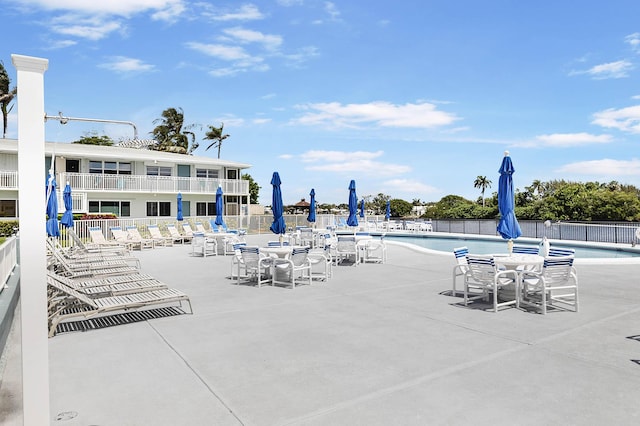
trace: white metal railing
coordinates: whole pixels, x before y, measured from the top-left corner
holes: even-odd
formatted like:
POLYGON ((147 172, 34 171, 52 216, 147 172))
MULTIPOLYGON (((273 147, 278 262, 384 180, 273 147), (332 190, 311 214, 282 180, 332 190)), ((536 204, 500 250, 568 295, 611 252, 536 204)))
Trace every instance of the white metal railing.
POLYGON ((215 192, 220 185, 225 195, 249 195, 249 182, 241 179, 214 179, 170 176, 122 175, 79 173, 71 173, 63 172, 59 174, 59 182, 69 182, 73 190, 84 191, 135 192, 148 193, 205 193, 210 194, 215 192))
POLYGON ((16 237, 12 236, 6 239, 4 243, 0 247, 0 292, 3 290, 17 263, 17 250, 16 237))
MULTIPOLYGON (((73 190, 71 194, 72 204, 72 212, 76 213, 80 213, 87 212, 88 210, 87 194, 83 192, 73 192, 73 190)), ((65 208, 63 198, 63 190, 59 189, 57 193, 58 203, 58 213, 65 213, 65 208)))
POLYGON ((18 189, 18 171, 0 171, 0 189, 18 189))

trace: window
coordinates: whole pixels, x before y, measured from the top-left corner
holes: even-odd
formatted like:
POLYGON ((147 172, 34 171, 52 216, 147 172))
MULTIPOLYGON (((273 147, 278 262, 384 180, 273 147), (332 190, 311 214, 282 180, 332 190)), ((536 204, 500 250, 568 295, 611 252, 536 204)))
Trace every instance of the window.
POLYGON ((215 216, 216 212, 215 206, 215 202, 197 202, 196 205, 196 215, 199 216, 215 216))
POLYGON ((150 176, 172 176, 172 171, 171 167, 155 166, 147 166, 147 175, 150 176))
POLYGON ((147 216, 171 216, 171 207, 170 209, 171 203, 169 202, 147 202, 146 204, 147 216))
POLYGON ((0 200, 0 217, 17 217, 17 200, 0 200))
POLYGON ((130 201, 89 201, 89 213, 112 213, 117 216, 130 217, 130 201))
POLYGON ((219 171, 214 169, 196 169, 196 177, 200 178, 204 178, 217 179, 219 176, 219 171))
POLYGON ((130 162, 100 161, 91 160, 89 163, 89 173, 102 174, 122 174, 131 175, 132 168, 130 162))
POLYGON ((235 169, 229 169, 231 170, 227 170, 227 179, 238 179, 237 174, 237 170, 235 169))

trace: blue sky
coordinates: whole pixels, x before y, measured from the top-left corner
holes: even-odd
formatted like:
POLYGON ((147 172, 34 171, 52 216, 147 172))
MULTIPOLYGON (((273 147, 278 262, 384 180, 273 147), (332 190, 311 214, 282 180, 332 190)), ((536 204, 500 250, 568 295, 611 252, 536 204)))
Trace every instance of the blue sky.
MULTIPOLYGON (((260 202, 270 204, 270 178, 274 170, 280 172, 284 200, 287 205, 308 197, 314 187, 318 203, 347 203, 349 180, 356 179, 358 196, 383 194, 407 200, 436 201, 449 193, 475 199, 481 194, 472 184, 479 174, 494 182, 488 192, 497 191, 498 171, 504 150, 509 150, 516 170, 514 181, 519 189, 536 180, 615 181, 640 186, 640 162, 637 149, 640 133, 640 3, 636 0, 581 1, 535 0, 432 0, 364 1, 277 0, 261 1, 114 0, 95 2, 80 0, 0 0, 4 36, 0 56, 15 85, 11 53, 48 58, 49 68, 45 75, 45 111, 52 115, 134 121, 145 139, 164 108, 182 107, 187 123, 223 125, 230 137, 223 143, 222 158, 252 164, 248 172, 262 186, 260 202)), ((46 125, 46 140, 67 142, 92 131, 119 139, 132 137, 131 127, 73 122, 63 126, 51 120, 46 125)), ((218 154, 203 141, 195 154, 214 157, 218 154)), ((16 117, 12 114, 8 137, 16 137, 16 117)))

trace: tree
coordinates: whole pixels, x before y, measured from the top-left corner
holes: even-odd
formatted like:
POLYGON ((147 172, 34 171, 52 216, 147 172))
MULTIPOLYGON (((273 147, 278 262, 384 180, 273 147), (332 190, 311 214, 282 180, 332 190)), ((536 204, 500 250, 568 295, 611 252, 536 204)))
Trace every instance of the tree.
POLYGON ((487 177, 485 176, 477 176, 477 177, 474 182, 474 187, 477 188, 481 189, 482 202, 482 206, 485 207, 485 203, 484 194, 486 189, 491 187, 491 180, 487 179, 487 177))
POLYGON ((152 148, 157 150, 185 154, 191 154, 199 145, 195 140, 195 133, 189 131, 198 125, 194 124, 184 125, 184 111, 180 108, 168 108, 162 112, 162 118, 153 121, 154 124, 160 123, 150 132, 158 143, 152 148), (191 146, 189 146, 189 140, 191 140, 191 146))
POLYGON ((205 150, 215 146, 218 149, 217 158, 220 159, 221 150, 222 142, 230 136, 229 134, 223 134, 224 123, 221 123, 221 126, 218 128, 212 125, 208 125, 209 130, 207 131, 203 140, 211 140, 213 141, 205 150))
POLYGON ((96 134, 91 135, 87 134, 77 140, 71 143, 78 144, 97 145, 108 146, 112 146, 114 143, 110 137, 106 135, 99 136, 96 134))
POLYGON ((2 61, 0 61, 0 109, 2 113, 3 121, 3 138, 5 138, 7 130, 8 122, 8 115, 11 110, 13 106, 9 107, 9 105, 16 96, 17 94, 17 87, 10 89, 10 79, 2 61))
MULTIPOLYGON (((405 200, 399 199, 389 199, 390 205, 391 215, 395 217, 404 217, 410 215, 412 210, 413 205, 405 200)), ((385 207, 386 210, 386 204, 385 207)))
POLYGON ((386 203, 391 197, 382 193, 380 193, 374 197, 368 207, 373 210, 375 214, 384 214, 386 211, 386 203))
POLYGON ((241 179, 249 181, 249 190, 250 204, 258 204, 259 195, 259 191, 261 188, 258 184, 252 177, 251 175, 247 174, 242 174, 241 179))

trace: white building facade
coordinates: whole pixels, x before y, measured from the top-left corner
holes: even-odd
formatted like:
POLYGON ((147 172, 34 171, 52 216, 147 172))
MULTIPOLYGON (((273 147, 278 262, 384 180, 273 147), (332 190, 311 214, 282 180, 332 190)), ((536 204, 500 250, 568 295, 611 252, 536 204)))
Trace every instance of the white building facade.
MULTIPOLYGON (((46 176, 53 162, 56 179, 60 213, 64 211, 61 192, 68 181, 72 189, 73 213, 112 213, 119 217, 143 218, 148 217, 175 217, 177 213, 177 194, 182 194, 183 216, 215 216, 215 195, 219 185, 223 190, 225 215, 249 215, 249 188, 248 181, 241 179, 242 171, 251 166, 247 164, 206 157, 155 151, 149 149, 46 142, 45 147, 45 169, 42 175, 44 200, 46 176)), ((18 142, 14 139, 0 139, 0 219, 17 218, 19 214, 18 195, 18 142)))

